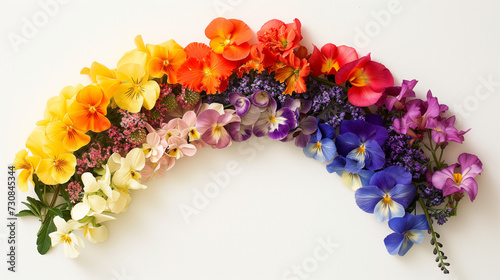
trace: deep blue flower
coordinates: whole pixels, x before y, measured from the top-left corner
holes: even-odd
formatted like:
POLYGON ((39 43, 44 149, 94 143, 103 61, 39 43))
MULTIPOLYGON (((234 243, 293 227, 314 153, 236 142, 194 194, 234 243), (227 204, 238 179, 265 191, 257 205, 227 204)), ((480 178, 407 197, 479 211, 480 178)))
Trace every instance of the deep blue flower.
POLYGON ((398 254, 401 256, 405 255, 408 250, 412 247, 414 243, 419 244, 423 241, 424 237, 422 230, 429 230, 429 225, 425 216, 426 215, 419 215, 415 216, 409 213, 406 213, 405 216, 391 219, 388 224, 389 226, 394 232, 386 237, 384 240, 385 245, 388 251, 392 255, 398 254))
POLYGON ((317 121, 317 131, 315 134, 311 135, 309 143, 303 150, 306 156, 317 160, 321 162, 327 161, 327 162, 331 161, 334 157, 337 150, 333 139, 335 136, 335 131, 330 125, 319 123, 319 118, 317 121))
POLYGON ((396 217, 403 217, 406 209, 413 200, 416 194, 416 189, 411 183, 412 178, 411 173, 407 172, 403 167, 397 166, 391 166, 374 174, 371 178, 368 186, 356 190, 355 197, 357 205, 364 211, 368 213, 373 213, 379 222, 384 222, 396 217))
POLYGON ((374 174, 374 172, 370 170, 363 169, 356 173, 350 173, 345 170, 346 163, 346 159, 341 156, 337 156, 331 163, 326 166, 328 173, 333 173, 334 172, 341 176, 341 180, 343 184, 347 187, 351 188, 352 190, 356 190, 360 188, 369 184, 371 178, 374 174))
POLYGON ((370 170, 376 170, 382 168, 385 162, 385 155, 381 147, 382 147, 388 137, 387 130, 381 126, 372 124, 362 120, 350 120, 342 122, 340 129, 340 134, 335 141, 338 149, 338 153, 346 158, 346 171, 350 173, 357 173, 364 167, 370 170))

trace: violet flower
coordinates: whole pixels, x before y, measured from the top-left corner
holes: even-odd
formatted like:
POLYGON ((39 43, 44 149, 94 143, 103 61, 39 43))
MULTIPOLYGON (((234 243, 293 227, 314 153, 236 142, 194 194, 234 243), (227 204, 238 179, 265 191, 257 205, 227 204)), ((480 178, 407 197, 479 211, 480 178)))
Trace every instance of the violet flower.
POLYGON ((419 215, 415 216, 407 212, 403 217, 394 218, 390 220, 388 224, 391 229, 395 232, 387 236, 384 240, 384 242, 388 251, 391 255, 399 254, 401 256, 405 255, 410 248, 415 244, 420 244, 424 239, 424 235, 422 230, 429 230, 430 228, 425 215, 419 215))
MULTIPOLYGON (((276 111, 277 105, 275 99, 269 98, 269 107, 264 111, 263 111, 255 124, 253 128, 253 132, 255 136, 260 137, 267 135, 272 139, 276 140, 280 140, 285 138, 288 134, 290 130, 296 128, 296 123, 295 114, 288 108, 282 108, 276 111)), ((259 103, 263 100, 258 100, 259 103)))
POLYGON ((313 135, 311 135, 309 144, 303 149, 305 155, 310 158, 313 158, 321 162, 325 161, 329 162, 333 159, 335 155, 337 150, 333 139, 335 136, 335 130, 329 125, 320 123, 318 118, 317 128, 317 132, 313 135))
POLYGON ((462 153, 458 158, 458 164, 454 164, 434 173, 432 176, 432 183, 434 187, 443 190, 443 197, 451 194, 467 192, 471 200, 474 201, 478 191, 478 185, 474 178, 482 172, 482 163, 477 156, 465 153, 462 153))
POLYGON ((384 222, 396 217, 403 217, 405 214, 405 210, 413 200, 416 194, 416 188, 411 184, 412 178, 411 173, 407 172, 403 167, 397 166, 390 166, 376 173, 371 177, 369 185, 356 190, 355 194, 356 204, 364 211, 368 213, 373 213, 379 222, 384 222))
POLYGON ((341 178, 341 182, 347 187, 355 191, 356 190, 364 186, 368 186, 371 178, 374 174, 374 171, 362 169, 357 173, 350 173, 345 170, 346 163, 346 159, 341 156, 337 156, 331 163, 326 166, 327 171, 330 173, 336 172, 341 178))
POLYGON ((241 117, 246 114, 249 110, 251 104, 249 99, 243 95, 239 93, 234 92, 229 94, 229 99, 231 104, 235 107, 237 115, 241 117))
POLYGON ((362 120, 348 120, 343 122, 340 127, 340 135, 337 136, 336 143, 337 148, 340 155, 346 158, 346 171, 350 173, 358 173, 361 169, 365 167, 370 170, 376 170, 382 168, 385 162, 385 155, 381 147, 383 146, 388 137, 387 131, 384 127, 372 124, 362 120))

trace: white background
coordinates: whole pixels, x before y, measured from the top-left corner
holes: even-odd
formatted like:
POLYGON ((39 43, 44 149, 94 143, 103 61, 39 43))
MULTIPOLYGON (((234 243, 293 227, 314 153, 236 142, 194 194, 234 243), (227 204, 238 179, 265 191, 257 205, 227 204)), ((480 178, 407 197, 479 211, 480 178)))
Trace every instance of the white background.
MULTIPOLYGON (((463 145, 451 144, 446 157, 451 164, 462 151, 478 154, 484 164, 484 174, 478 179, 479 193, 474 204, 466 197, 460 204, 458 216, 437 229, 452 266, 450 275, 444 277, 435 264, 429 239, 411 249, 405 257, 389 256, 382 241, 391 230, 357 207, 351 191, 342 186, 337 176, 326 172, 324 165, 307 158, 294 145, 265 141, 263 145, 256 141, 232 146, 224 150, 203 149, 193 158, 180 161, 165 178, 151 182, 147 190, 134 192, 130 210, 108 224, 110 235, 107 242, 98 244, 87 243, 78 260, 65 259, 61 246, 43 256, 37 254, 35 241, 39 222, 28 217, 18 220, 18 264, 16 273, 8 273, 5 261, 0 266, 2 279, 177 279, 181 280, 268 279, 334 279, 343 280, 366 279, 498 279, 500 216, 500 188, 498 182, 499 138, 500 72, 499 3, 492 1, 400 1, 390 10, 387 1, 254 1, 247 0, 183 1, 60 1, 47 12, 38 1, 2 1, 0 2, 1 118, 2 123, 0 183, 5 187, 7 168, 42 114, 47 98, 58 94, 64 86, 89 82, 79 74, 82 67, 98 61, 112 68, 124 52, 134 48, 133 38, 142 33, 145 42, 156 44, 172 38, 183 46, 193 41, 209 43, 204 34, 205 26, 216 16, 243 19, 256 33, 267 20, 276 18, 289 22, 298 17, 303 25, 304 44, 311 50, 311 41, 320 47, 329 42, 354 46, 362 56, 370 51, 373 59, 387 65, 398 83, 403 79, 418 79, 417 93, 422 99, 429 88, 458 115, 457 126, 461 129, 471 128, 463 145), (240 173, 230 177, 229 184, 202 210, 187 223, 179 211, 181 204, 193 206, 194 193, 215 180, 209 174, 225 172, 227 163, 238 164, 240 173), (313 261, 322 239, 336 244, 321 261, 313 261), (287 273, 292 267, 304 265, 308 271, 300 278, 287 273), (17 46, 8 39, 13 36, 22 36, 25 40, 17 46), (25 31, 28 24, 37 24, 36 30, 25 31), (489 88, 484 86, 483 80, 493 81, 489 88)), ((0 259, 5 259, 7 238, 6 217, 6 188, 0 194, 0 259)), ((19 193, 19 202, 27 195, 19 193)))

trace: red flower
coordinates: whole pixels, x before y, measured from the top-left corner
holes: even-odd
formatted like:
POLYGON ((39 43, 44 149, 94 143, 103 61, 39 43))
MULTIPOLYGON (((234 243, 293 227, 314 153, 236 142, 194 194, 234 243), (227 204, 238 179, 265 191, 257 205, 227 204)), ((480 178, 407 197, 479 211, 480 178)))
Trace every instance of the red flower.
POLYGON ((335 75, 340 68, 347 63, 351 62, 359 58, 355 49, 351 47, 345 46, 337 46, 330 43, 323 46, 320 51, 314 44, 314 50, 309 60, 311 67, 312 75, 317 76, 322 74, 329 75, 335 75))
POLYGON ((377 62, 371 61, 370 54, 368 55, 346 64, 339 69, 335 78, 335 82, 340 85, 347 81, 349 81, 352 86, 348 91, 348 96, 349 102, 356 106, 367 106, 375 104, 382 95, 385 88, 390 87, 394 85, 393 77, 389 70, 383 65, 377 62))
POLYGON ((200 43, 191 43, 184 49, 188 57, 188 58, 178 70, 178 81, 184 86, 196 91, 200 91, 205 90, 207 94, 213 94, 224 91, 227 86, 227 78, 230 76, 237 65, 233 62, 226 60, 222 56, 212 51, 207 45, 200 43))

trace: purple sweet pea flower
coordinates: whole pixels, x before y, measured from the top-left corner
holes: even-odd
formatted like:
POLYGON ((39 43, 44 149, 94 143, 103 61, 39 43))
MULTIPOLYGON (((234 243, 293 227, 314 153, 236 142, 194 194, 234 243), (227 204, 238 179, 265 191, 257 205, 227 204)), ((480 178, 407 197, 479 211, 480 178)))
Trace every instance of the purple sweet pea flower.
POLYGON ((374 174, 371 178, 368 186, 357 189, 355 193, 356 204, 365 212, 374 214, 377 221, 384 222, 396 217, 403 217, 406 209, 413 200, 416 194, 416 189, 411 183, 412 178, 411 173, 406 171, 403 167, 397 166, 391 166, 374 174))
POLYGON ((462 153, 458 158, 458 164, 454 164, 434 173, 432 176, 432 183, 437 189, 441 189, 443 192, 443 197, 451 194, 467 192, 471 200, 474 201, 478 191, 478 185, 474 178, 482 172, 482 163, 477 156, 465 153, 462 153))
POLYGON ((402 110, 404 107, 406 98, 411 97, 415 97, 415 93, 413 89, 417 83, 417 80, 413 80, 409 81, 404 79, 401 86, 393 87, 386 88, 383 94, 379 100, 376 104, 378 106, 382 106, 384 103, 390 112, 394 106, 397 110, 402 110))
POLYGON ((424 235, 422 230, 429 230, 430 228, 425 215, 419 215, 415 216, 407 212, 403 217, 399 217, 391 219, 388 224, 389 226, 394 232, 386 237, 384 240, 385 245, 388 251, 391 255, 399 254, 401 256, 405 255, 410 248, 415 244, 420 244, 424 239, 424 235))
POLYGON ((309 144, 303 149, 304 152, 307 157, 313 158, 321 162, 327 161, 327 162, 331 161, 334 157, 336 153, 336 148, 335 144, 332 139, 335 137, 335 131, 330 125, 319 123, 319 118, 317 121, 317 132, 313 135, 311 135, 309 144))
POLYGON ((431 130, 431 137, 433 141, 439 144, 451 141, 459 143, 463 143, 464 139, 463 135, 469 131, 470 129, 466 131, 458 131, 454 126, 455 120, 455 116, 447 118, 440 117, 431 119, 427 122, 426 128, 431 130))
POLYGON ((219 148, 224 148, 228 146, 231 142, 231 137, 226 128, 227 125, 234 122, 241 122, 240 117, 232 115, 227 113, 221 114, 217 111, 212 109, 207 109, 199 114, 196 123, 196 128, 201 135, 201 139, 206 143, 214 147, 219 148))
POLYGON ((295 114, 288 108, 282 108, 276 111, 277 107, 276 102, 272 97, 269 101, 269 107, 264 111, 260 115, 253 128, 253 132, 255 136, 260 137, 267 135, 272 139, 277 140, 283 139, 288 135, 289 131, 296 127, 296 123, 295 114))
POLYGON ((344 185, 349 188, 355 191, 356 190, 364 186, 368 186, 371 178, 374 174, 374 171, 362 169, 357 173, 350 173, 345 170, 346 163, 346 159, 341 156, 337 156, 333 161, 333 162, 327 165, 326 168, 329 173, 333 173, 334 172, 341 176, 341 180, 344 185))
POLYGON ((387 130, 383 126, 374 125, 362 120, 348 120, 343 122, 340 127, 340 134, 337 138, 336 143, 337 148, 340 155, 346 158, 346 171, 350 173, 357 173, 364 167, 371 170, 376 170, 382 168, 385 162, 385 154, 381 148, 388 138, 387 130))
POLYGON ((234 92, 229 94, 229 100, 231 104, 235 107, 237 115, 241 117, 245 115, 249 110, 251 104, 249 99, 243 95, 239 93, 234 92))

